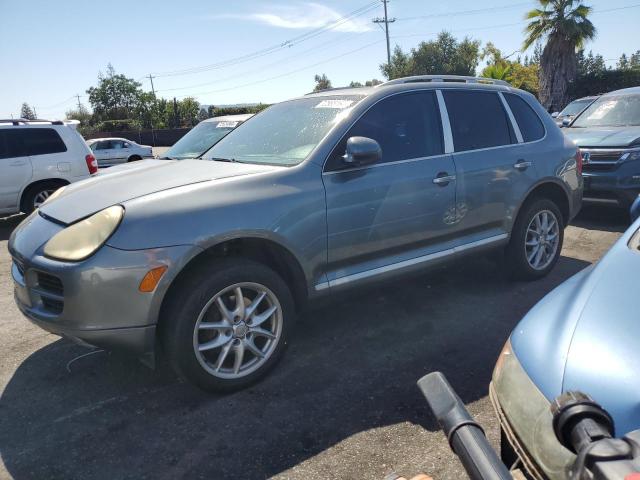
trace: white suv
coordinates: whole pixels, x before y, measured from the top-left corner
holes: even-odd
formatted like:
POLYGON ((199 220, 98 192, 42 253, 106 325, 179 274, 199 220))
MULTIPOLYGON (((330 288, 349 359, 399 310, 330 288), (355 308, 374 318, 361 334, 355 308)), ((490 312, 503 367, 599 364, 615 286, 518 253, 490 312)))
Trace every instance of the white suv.
POLYGON ((53 192, 62 186, 87 178, 97 171, 97 161, 81 136, 76 130, 77 122, 47 121, 32 121, 21 119, 0 120, 0 214, 12 214, 20 211, 29 213, 40 206, 53 192))

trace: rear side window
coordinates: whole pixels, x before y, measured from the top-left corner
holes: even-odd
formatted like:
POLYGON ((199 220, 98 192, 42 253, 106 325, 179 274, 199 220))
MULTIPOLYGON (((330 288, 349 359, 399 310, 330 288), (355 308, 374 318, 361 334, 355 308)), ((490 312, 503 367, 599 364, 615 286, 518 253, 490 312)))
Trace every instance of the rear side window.
POLYGON ((434 91, 424 91, 391 96, 382 100, 370 108, 351 128, 334 149, 327 166, 327 170, 336 170, 344 167, 340 157, 345 154, 347 139, 354 136, 361 136, 374 139, 380 144, 382 151, 382 163, 419 158, 443 154, 443 137, 439 109, 434 91))
POLYGON ((505 93, 504 96, 515 118, 525 142, 535 141, 541 139, 545 134, 545 129, 539 117, 526 101, 519 96, 514 94, 505 93))
POLYGON ((26 128, 19 130, 19 137, 21 138, 23 146, 26 155, 38 155, 58 153, 67 151, 66 145, 55 130, 51 128, 26 128))
POLYGON ((450 121, 455 150, 457 152, 508 145, 515 142, 515 136, 501 101, 497 94, 492 92, 453 90, 443 90, 443 95, 445 99, 450 121))
POLYGON ((10 158, 11 156, 9 148, 4 130, 0 130, 0 159, 10 158))

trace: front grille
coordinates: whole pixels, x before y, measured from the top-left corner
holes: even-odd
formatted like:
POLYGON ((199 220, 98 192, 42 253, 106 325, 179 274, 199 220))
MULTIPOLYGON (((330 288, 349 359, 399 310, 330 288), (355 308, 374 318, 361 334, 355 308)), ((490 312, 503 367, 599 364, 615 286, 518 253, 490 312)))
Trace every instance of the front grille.
POLYGON ((40 296, 43 308, 52 314, 58 315, 62 313, 64 306, 64 288, 61 280, 56 276, 43 272, 37 272, 37 283, 38 285, 37 292, 40 296))
POLYGON ((61 314, 64 308, 64 302, 59 300, 52 299, 45 296, 41 296, 41 299, 44 310, 45 309, 51 313, 57 315, 61 314))
POLYGON ((583 164, 583 169, 586 171, 609 171, 616 168, 620 159, 626 152, 623 150, 614 150, 608 149, 604 150, 592 149, 581 149, 584 161, 583 164))
POLYGON ((47 292, 49 292, 57 296, 64 296, 64 291, 63 284, 59 278, 53 275, 42 272, 38 272, 37 276, 38 280, 38 284, 41 289, 47 292))

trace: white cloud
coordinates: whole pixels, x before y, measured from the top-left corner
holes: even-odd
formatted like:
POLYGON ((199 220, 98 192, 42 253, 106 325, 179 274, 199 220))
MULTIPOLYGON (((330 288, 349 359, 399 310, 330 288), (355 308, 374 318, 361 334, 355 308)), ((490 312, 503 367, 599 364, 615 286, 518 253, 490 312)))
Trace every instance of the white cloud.
MULTIPOLYGON (((335 10, 327 6, 311 2, 306 2, 294 6, 286 5, 273 6, 270 12, 255 13, 244 16, 238 15, 226 15, 218 16, 218 18, 223 16, 227 18, 231 17, 251 20, 276 27, 288 29, 312 29, 324 26, 337 21, 343 16, 335 10)), ((363 17, 346 20, 342 20, 332 29, 336 31, 347 32, 364 32, 370 30, 369 19, 365 14, 363 17)))

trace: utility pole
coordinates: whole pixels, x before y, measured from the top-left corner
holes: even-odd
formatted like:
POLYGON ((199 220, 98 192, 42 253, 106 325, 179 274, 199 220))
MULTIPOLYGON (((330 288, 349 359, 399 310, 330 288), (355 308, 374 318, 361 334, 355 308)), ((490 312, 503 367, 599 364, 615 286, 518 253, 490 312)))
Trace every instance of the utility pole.
MULTIPOLYGON (((156 139, 155 140, 155 135, 153 123, 153 112, 151 112, 150 117, 150 122, 152 138, 152 146, 155 147, 156 139)), ((153 81, 153 77, 150 73, 148 77, 149 78, 152 90, 153 97, 155 102, 156 97, 155 92, 153 81)))
POLYGON ((78 112, 80 113, 82 109, 81 102, 80 103, 80 98, 79 94, 74 95, 77 97, 78 107, 78 112))
POLYGON ((154 89, 153 78, 156 78, 149 74, 148 77, 149 78, 152 90, 152 92, 155 98, 155 91, 154 89))
POLYGON ((374 24, 380 24, 385 23, 385 30, 387 50, 387 64, 390 65, 391 61, 390 39, 389 36, 389 23, 393 23, 397 20, 394 18, 388 18, 387 4, 389 0, 381 0, 384 6, 384 18, 377 17, 372 20, 374 24))

